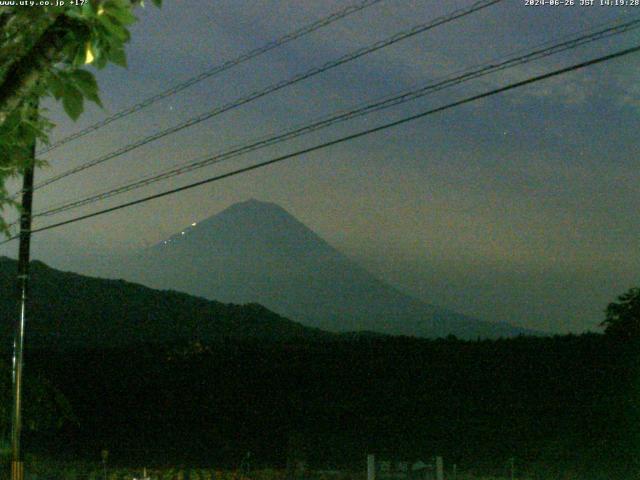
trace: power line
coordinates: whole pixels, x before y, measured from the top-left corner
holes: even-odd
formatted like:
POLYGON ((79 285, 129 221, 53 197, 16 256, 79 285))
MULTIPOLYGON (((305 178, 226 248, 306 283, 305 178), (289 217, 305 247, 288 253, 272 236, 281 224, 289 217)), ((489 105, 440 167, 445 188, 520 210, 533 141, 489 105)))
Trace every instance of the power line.
MULTIPOLYGON (((202 180, 193 183, 156 194, 84 215, 32 230, 32 234, 52 229, 143 203, 187 190, 284 161, 291 158, 320 150, 420 119, 421 118, 498 94, 560 75, 635 53, 640 51, 640 45, 603 56, 521 81, 480 94, 468 97, 461 100, 372 128, 284 155, 256 164, 202 180)), ((15 236, 3 241, 0 245, 19 237, 15 236)))
POLYGON ((474 13, 504 0, 480 0, 470 6, 456 10, 449 14, 437 18, 429 22, 420 24, 380 41, 362 48, 300 74, 257 91, 210 111, 187 120, 175 126, 150 135, 119 149, 70 169, 35 185, 34 189, 39 189, 74 174, 103 163, 154 141, 202 122, 223 113, 309 78, 401 41, 436 27, 474 13))
MULTIPOLYGON (((50 216, 96 202, 201 168, 227 160, 269 146, 361 116, 402 104, 441 90, 505 69, 524 64, 598 40, 627 32, 640 26, 640 17, 622 24, 618 24, 543 48, 538 48, 522 55, 503 60, 494 60, 472 70, 467 68, 463 74, 447 78, 420 88, 407 91, 345 112, 339 113, 277 135, 258 140, 247 145, 239 146, 207 158, 189 162, 153 175, 148 175, 135 181, 72 201, 68 201, 35 214, 34 217, 50 216)), ((546 42, 542 45, 547 45, 551 42, 546 42)))
MULTIPOLYGON (((626 23, 614 26, 540 50, 535 50, 524 55, 497 63, 490 62, 477 70, 465 69, 466 74, 443 80, 418 89, 405 92, 356 109, 329 116, 305 126, 294 129, 278 135, 258 140, 248 145, 240 146, 208 158, 187 163, 156 174, 148 175, 138 180, 73 201, 62 202, 46 211, 38 212, 35 216, 48 216, 149 185, 156 182, 216 163, 268 146, 354 118, 404 103, 426 95, 491 73, 535 60, 597 40, 626 32, 639 26, 640 18, 626 23)), ((546 42, 542 45, 547 45, 551 42, 546 42)))
POLYGON ((147 98, 138 103, 120 111, 107 118, 74 133, 38 151, 39 155, 49 152, 63 145, 97 130, 113 122, 143 109, 163 99, 178 93, 201 81, 214 76, 236 66, 329 25, 338 20, 365 9, 384 0, 364 0, 359 3, 348 6, 316 21, 300 28, 264 45, 232 59, 228 60, 168 89, 147 98))

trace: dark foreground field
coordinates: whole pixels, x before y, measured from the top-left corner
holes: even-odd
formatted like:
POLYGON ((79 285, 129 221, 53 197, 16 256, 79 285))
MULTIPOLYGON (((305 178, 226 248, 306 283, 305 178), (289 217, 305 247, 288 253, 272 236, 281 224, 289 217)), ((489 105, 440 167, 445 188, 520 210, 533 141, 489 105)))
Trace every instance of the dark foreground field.
POLYGON ((26 431, 25 450, 36 456, 95 461, 106 447, 113 465, 130 465, 234 468, 249 450, 255 467, 284 467, 291 454, 305 458, 312 468, 361 467, 368 451, 382 458, 412 460, 439 455, 463 468, 502 472, 512 456, 520 472, 553 479, 569 473, 585 478, 629 478, 636 473, 640 421, 637 384, 638 362, 637 348, 599 334, 545 338, 521 338, 493 341, 423 340, 360 335, 331 341, 257 342, 222 341, 206 345, 195 342, 178 346, 146 346, 117 350, 28 351, 26 375, 44 377, 66 397, 74 414, 56 431, 26 431))

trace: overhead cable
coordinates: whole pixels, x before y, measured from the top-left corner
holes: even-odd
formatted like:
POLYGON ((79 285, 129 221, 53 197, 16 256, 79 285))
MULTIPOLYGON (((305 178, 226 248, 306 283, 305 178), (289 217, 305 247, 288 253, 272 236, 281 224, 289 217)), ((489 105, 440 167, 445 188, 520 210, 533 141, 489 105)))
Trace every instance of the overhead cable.
POLYGON ((527 53, 504 60, 489 62, 473 69, 466 69, 465 73, 451 77, 414 89, 344 112, 339 113, 277 135, 258 140, 246 145, 233 147, 227 151, 183 164, 153 175, 149 175, 135 181, 72 201, 65 202, 34 214, 34 217, 50 216, 93 203, 198 169, 222 162, 256 150, 277 144, 336 124, 411 101, 450 87, 503 70, 544 58, 548 56, 579 47, 585 44, 640 28, 640 17, 622 24, 618 24, 543 48, 538 48, 527 53))
MULTIPOLYGON (((640 45, 626 49, 536 76, 460 100, 391 122, 300 150, 249 166, 211 177, 176 188, 111 207, 31 230, 33 234, 38 233, 109 213, 147 202, 194 188, 281 162, 285 160, 324 149, 398 126, 475 101, 551 78, 618 58, 624 57, 640 51, 640 45)), ((15 236, 0 243, 1 245, 19 237, 15 236)))
POLYGON ((365 9, 384 0, 365 0, 346 7, 316 21, 300 28, 262 46, 228 60, 165 90, 149 97, 102 120, 72 134, 38 151, 38 156, 47 153, 63 145, 95 131, 117 120, 121 119, 141 110, 161 100, 176 94, 206 79, 210 78, 245 62, 318 30, 352 14, 365 9))
POLYGON ((33 189, 38 189, 51 184, 69 176, 93 167, 174 133, 190 127, 228 111, 234 109, 282 89, 366 55, 444 24, 474 13, 505 0, 481 0, 468 7, 458 9, 449 14, 437 18, 428 22, 417 25, 411 28, 342 56, 336 59, 285 80, 276 83, 207 112, 191 118, 179 124, 162 131, 156 132, 139 140, 92 160, 88 161, 36 184, 33 189))

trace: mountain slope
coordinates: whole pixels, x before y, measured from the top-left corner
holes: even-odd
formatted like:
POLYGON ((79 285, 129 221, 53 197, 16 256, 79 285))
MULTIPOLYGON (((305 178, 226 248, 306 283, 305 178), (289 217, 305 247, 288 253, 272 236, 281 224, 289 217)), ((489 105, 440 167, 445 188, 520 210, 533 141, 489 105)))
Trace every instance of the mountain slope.
POLYGON ((171 288, 212 299, 235 303, 258 302, 279 313, 307 325, 331 331, 350 331, 369 330, 383 333, 434 337, 452 334, 465 338, 507 336, 530 332, 509 325, 484 322, 413 299, 379 280, 335 249, 278 205, 251 200, 228 207, 222 212, 167 239, 126 261, 114 276, 128 278, 158 288, 171 288))
MULTIPOLYGON (((246 305, 228 305, 172 291, 158 291, 139 285, 119 280, 106 280, 55 270, 40 262, 32 262, 31 270, 32 284, 29 306, 27 335, 30 346, 66 347, 76 346, 89 347, 101 346, 115 347, 145 343, 168 343, 202 341, 214 341, 221 338, 238 339, 282 340, 327 338, 330 334, 306 327, 286 319, 255 303, 246 305)), ((0 256, 0 315, 1 321, 0 334, 5 348, 11 343, 13 320, 18 314, 15 281, 17 262, 0 256)))

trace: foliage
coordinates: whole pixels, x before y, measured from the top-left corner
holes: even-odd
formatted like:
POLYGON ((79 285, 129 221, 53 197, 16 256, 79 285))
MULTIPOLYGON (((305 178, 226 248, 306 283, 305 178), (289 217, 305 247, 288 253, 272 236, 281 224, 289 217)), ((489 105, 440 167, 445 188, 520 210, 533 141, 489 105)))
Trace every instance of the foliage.
MULTIPOLYGON (((252 338, 275 339, 322 338, 331 334, 298 325, 259 305, 229 305, 170 291, 160 291, 127 282, 87 277, 50 268, 35 260, 31 265, 30 275, 33 280, 30 296, 29 341, 31 348, 50 344, 53 338, 58 346, 111 346, 130 345, 139 342, 156 342, 183 341, 189 345, 175 351, 176 358, 197 353, 201 348, 198 343, 223 338, 252 338)), ((0 318, 14 318, 16 305, 14 297, 16 261, 0 256, 0 318)), ((0 338, 11 339, 11 324, 6 322, 0 326, 0 338)))
MULTIPOLYGON (((42 378, 34 377, 25 383, 25 405, 24 420, 25 428, 30 431, 48 431, 60 429, 64 424, 77 422, 71 407, 65 396, 49 382, 42 378)), ((11 382, 11 368, 6 363, 0 362, 0 428, 2 439, 6 438, 10 428, 11 404, 11 395, 12 391, 11 382)))
POLYGON ((640 339, 640 288, 631 288, 630 290, 618 297, 618 302, 613 302, 608 305, 606 311, 606 318, 601 324, 605 329, 605 333, 613 337, 624 339, 640 339))
MULTIPOLYGON (((35 442, 36 433, 26 431, 26 441, 51 454, 73 455, 82 447, 84 458, 93 458, 106 446, 114 461, 143 465, 191 462, 235 466, 249 449, 257 462, 283 463, 292 432, 302 432, 313 465, 348 464, 361 466, 366 451, 380 452, 381 458, 423 459, 438 452, 462 471, 505 472, 505 460, 516 456, 517 472, 541 472, 553 479, 573 470, 580 478, 639 479, 633 472, 640 430, 638 347, 632 342, 609 341, 609 335, 590 334, 548 338, 522 337, 498 340, 466 341, 453 338, 433 340, 379 335, 338 335, 307 329, 257 305, 228 305, 169 291, 157 291, 126 282, 85 277, 48 268, 40 262, 33 262, 34 287, 30 324, 29 372, 48 378, 70 400, 79 426, 65 429, 51 444, 35 442)), ((9 303, 15 261, 0 257, 0 317, 12 317, 16 303, 9 303)), ((3 332, 7 349, 10 326, 6 325, 3 332)))
POLYGON ((132 465, 177 464, 236 466, 248 450, 257 464, 284 465, 291 433, 300 433, 311 467, 354 465, 361 470, 365 453, 376 452, 380 459, 425 460, 437 452, 445 457, 447 465, 457 464, 460 471, 507 474, 509 457, 515 457, 518 474, 531 470, 556 471, 556 475, 542 478, 562 478, 561 473, 577 468, 581 478, 591 478, 596 469, 604 468, 609 479, 638 478, 632 475, 613 475, 613 468, 627 468, 636 451, 627 435, 636 425, 628 411, 637 398, 631 394, 633 356, 629 345, 610 342, 600 334, 546 338, 523 338, 480 342, 414 339, 403 337, 355 338, 332 337, 323 342, 301 339, 292 341, 234 340, 206 344, 201 353, 169 360, 170 347, 142 345, 115 349, 31 350, 31 368, 47 374, 68 396, 80 420, 80 428, 66 438, 67 444, 57 446, 61 453, 75 443, 90 446, 93 453, 107 445, 114 461, 132 465))
MULTIPOLYGON (((82 114, 85 99, 101 105, 97 83, 93 73, 86 69, 87 64, 100 69, 111 63, 126 67, 124 47, 130 37, 128 27, 137 20, 132 11, 141 2, 137 0, 88 0, 81 6, 43 6, 38 8, 0 7, 0 210, 15 203, 7 195, 5 179, 19 174, 31 163, 33 143, 37 140, 47 144, 49 131, 53 126, 33 104, 43 97, 50 96, 61 102, 66 113, 75 120, 82 114)), ((5 220, 0 215, 0 232, 8 233, 5 220)), ((152 0, 159 7, 162 0, 152 0)))

